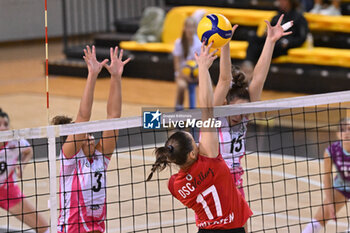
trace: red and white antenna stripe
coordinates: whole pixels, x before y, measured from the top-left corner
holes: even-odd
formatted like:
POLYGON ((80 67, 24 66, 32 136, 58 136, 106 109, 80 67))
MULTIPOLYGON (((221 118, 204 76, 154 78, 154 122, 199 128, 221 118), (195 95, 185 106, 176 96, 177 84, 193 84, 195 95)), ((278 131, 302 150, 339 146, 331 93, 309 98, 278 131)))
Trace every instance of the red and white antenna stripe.
POLYGON ((48 33, 47 24, 48 26, 47 19, 47 0, 45 0, 45 61, 45 68, 46 92, 46 99, 47 117, 48 126, 49 124, 49 88, 49 83, 48 76, 49 78, 48 71, 48 33))

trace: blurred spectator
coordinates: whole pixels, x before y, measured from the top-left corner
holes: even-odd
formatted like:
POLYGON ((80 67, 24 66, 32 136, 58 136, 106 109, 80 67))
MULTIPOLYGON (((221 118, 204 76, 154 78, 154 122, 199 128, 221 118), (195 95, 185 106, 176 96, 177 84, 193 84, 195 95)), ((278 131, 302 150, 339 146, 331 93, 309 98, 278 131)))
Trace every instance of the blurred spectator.
POLYGON ((153 42, 160 42, 161 40, 161 36, 163 23, 165 16, 165 12, 162 8, 156 7, 147 7, 143 13, 143 14, 142 18, 140 22, 140 26, 135 35, 133 36, 133 40, 134 40, 140 43, 153 42))
MULTIPOLYGON (((278 13, 271 21, 271 26, 275 26, 281 14, 285 14, 281 25, 292 20, 294 20, 294 25, 288 31, 292 31, 293 33, 289 35, 282 38, 276 42, 275 48, 273 54, 273 58, 280 57, 278 56, 286 55, 288 50, 291 48, 300 47, 305 41, 307 36, 308 30, 308 26, 307 22, 302 13, 298 12, 299 0, 279 0, 277 1, 279 9, 278 13)), ((266 38, 266 33, 263 37, 259 37, 255 35, 249 38, 249 45, 247 51, 245 60, 242 65, 242 69, 247 76, 248 80, 250 80, 252 75, 253 69, 262 51, 266 38)))
POLYGON ((302 9, 304 12, 308 12, 312 9, 314 5, 314 1, 312 0, 301 0, 302 9))
POLYGON ((188 83, 191 82, 190 77, 186 77, 181 71, 181 68, 185 66, 187 60, 196 60, 194 55, 196 51, 200 55, 201 43, 197 36, 196 31, 197 24, 194 18, 188 17, 185 21, 181 38, 178 38, 175 42, 175 46, 173 51, 174 61, 175 80, 177 85, 176 110, 183 110, 184 94, 188 86, 188 83))
POLYGON ((310 12, 310 13, 326 15, 335 15, 333 16, 341 15, 340 6, 340 0, 331 0, 331 4, 328 7, 324 8, 322 7, 323 3, 323 0, 314 0, 314 6, 310 12))

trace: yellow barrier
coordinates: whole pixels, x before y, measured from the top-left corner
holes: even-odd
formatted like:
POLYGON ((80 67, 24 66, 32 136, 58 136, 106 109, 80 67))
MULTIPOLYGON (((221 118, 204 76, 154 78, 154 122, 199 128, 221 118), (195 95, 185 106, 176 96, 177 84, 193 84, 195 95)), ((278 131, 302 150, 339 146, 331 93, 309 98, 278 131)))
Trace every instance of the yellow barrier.
MULTIPOLYGON (((120 43, 120 47, 126 50, 152 52, 172 53, 175 40, 181 36, 185 19, 198 9, 203 9, 208 13, 219 13, 224 15, 234 24, 249 26, 256 26, 258 36, 263 34, 266 26, 263 20, 269 20, 277 13, 274 11, 248 10, 242 9, 235 9, 211 7, 185 6, 172 8, 167 14, 163 26, 162 43, 138 43, 134 41, 125 41, 120 43)), ((273 60, 273 62, 280 63, 296 63, 350 67, 350 50, 346 49, 320 48, 315 48, 309 49, 305 43, 301 48, 290 49, 287 56, 282 56, 273 60)), ((322 30, 344 32, 350 33, 350 16, 324 16, 307 13, 304 13, 309 25, 310 30, 322 30)), ((244 41, 230 41, 231 58, 240 59, 244 59, 246 55, 246 50, 248 46, 248 42, 244 41)))

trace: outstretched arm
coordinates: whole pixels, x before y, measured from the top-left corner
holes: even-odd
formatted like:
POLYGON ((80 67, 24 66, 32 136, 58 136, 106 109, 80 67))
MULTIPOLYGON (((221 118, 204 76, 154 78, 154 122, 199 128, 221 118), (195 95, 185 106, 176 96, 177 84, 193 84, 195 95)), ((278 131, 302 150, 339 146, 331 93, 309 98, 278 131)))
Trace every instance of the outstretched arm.
POLYGON ((291 34, 293 32, 284 32, 281 23, 283 19, 284 15, 282 14, 279 19, 277 23, 273 28, 270 23, 271 22, 266 21, 267 27, 267 37, 264 45, 263 50, 257 63, 254 69, 253 78, 249 86, 249 90, 250 98, 251 102, 258 101, 261 99, 261 95, 263 88, 269 69, 271 62, 273 52, 276 41, 280 39, 283 36, 291 34))
MULTIPOLYGON (((209 51, 212 45, 205 46, 203 42, 201 49, 201 55, 195 54, 195 57, 198 64, 199 76, 199 103, 202 110, 202 120, 205 121, 209 119, 214 117, 213 112, 213 98, 213 91, 211 78, 209 73, 209 69, 213 62, 217 57, 215 54, 217 50, 210 52, 209 51)), ((217 132, 213 129, 207 129, 201 131, 201 140, 199 144, 199 153, 204 156, 213 158, 217 157, 219 151, 219 147, 217 132)))
MULTIPOLYGON (((226 45, 222 47, 221 51, 220 62, 220 70, 219 79, 214 92, 214 106, 218 106, 223 105, 227 94, 230 88, 232 79, 232 68, 230 52, 230 43, 227 43, 226 45)), ((239 25, 234 25, 233 29, 232 30, 232 36, 238 26, 239 25)))
MULTIPOLYGON (((92 46, 92 51, 88 45, 84 51, 84 59, 87 65, 88 69, 88 75, 86 83, 83 94, 81 99, 78 113, 76 118, 75 123, 81 122, 85 122, 90 120, 94 94, 95 85, 98 75, 102 69, 104 65, 109 61, 106 59, 101 63, 97 61, 96 56, 95 46, 92 46)), ((81 149, 84 139, 86 139, 86 134, 78 134, 76 135, 69 135, 66 140, 62 148, 64 153, 67 158, 71 158, 81 149)))
MULTIPOLYGON (((126 65, 130 60, 130 58, 124 61, 122 61, 123 54, 123 50, 121 50, 118 57, 118 47, 114 47, 116 49, 110 48, 110 53, 111 65, 104 65, 111 75, 109 95, 107 103, 107 119, 117 118, 121 118, 122 99, 121 88, 121 78, 123 71, 125 63, 126 65)), ((103 131, 102 138, 96 148, 98 150, 105 155, 110 157, 112 154, 116 145, 117 136, 118 134, 118 130, 112 130, 108 131, 103 131)))

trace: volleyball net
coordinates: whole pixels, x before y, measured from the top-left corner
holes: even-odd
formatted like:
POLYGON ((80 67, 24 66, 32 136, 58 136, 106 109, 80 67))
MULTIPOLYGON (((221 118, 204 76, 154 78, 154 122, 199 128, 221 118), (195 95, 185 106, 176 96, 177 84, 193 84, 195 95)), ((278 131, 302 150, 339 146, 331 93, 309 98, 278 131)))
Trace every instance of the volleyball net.
MULTIPOLYGON (((145 182, 155 160, 154 151, 156 147, 162 146, 169 136, 176 130, 185 130, 193 134, 198 141, 198 131, 196 119, 200 119, 200 110, 191 110, 173 113, 157 108, 143 110, 143 116, 73 124, 0 132, 0 142, 15 142, 16 148, 1 149, 0 153, 1 173, 1 191, 9 182, 8 177, 13 170, 11 166, 24 166, 22 176, 11 182, 17 184, 22 191, 26 200, 33 205, 36 213, 40 213, 49 223, 51 232, 63 231, 67 228, 57 227, 57 220, 63 210, 69 212, 71 208, 82 208, 86 212, 99 212, 101 207, 74 199, 73 190, 63 190, 62 181, 69 182, 68 175, 62 171, 61 165, 70 165, 83 171, 84 179, 92 184, 80 187, 83 191, 82 198, 88 197, 97 200, 102 196, 106 196, 106 209, 105 232, 196 232, 194 211, 188 209, 171 196, 167 188, 167 182, 170 176, 179 170, 175 165, 159 173, 155 173, 151 181, 145 182), (96 143, 101 139, 103 131, 119 129, 116 149, 109 160, 103 157, 103 166, 108 167, 99 170, 105 177, 105 186, 101 180, 100 175, 88 170, 91 163, 84 163, 75 157, 74 164, 59 156, 64 136, 85 133, 94 135, 96 143), (33 159, 22 164, 21 159, 22 152, 12 155, 9 151, 22 147, 19 140, 27 140, 33 149, 33 159), (62 193, 72 202, 78 201, 76 206, 59 201, 59 197, 62 193), (179 122, 190 118, 188 125, 164 123, 166 117, 174 122, 179 122), (11 160, 10 156, 20 156, 17 160, 11 160)), ((215 107, 214 112, 215 118, 225 118, 230 116, 243 115, 247 116, 247 133, 232 139, 227 144, 233 151, 245 146, 246 154, 242 157, 241 162, 244 172, 242 177, 245 197, 254 214, 248 221, 248 232, 300 232, 309 223, 323 203, 325 192, 323 184, 324 167, 323 156, 326 147, 337 140, 337 132, 340 128, 340 119, 347 117, 350 101, 350 91, 236 105, 215 107)), ((0 232, 33 232, 30 228, 17 219, 14 215, 0 208, 0 232)), ((342 232, 350 228, 347 203, 342 203, 346 205, 337 213, 337 221, 331 221, 326 225, 325 232, 342 232)), ((90 226, 88 218, 79 215, 75 221, 73 217, 64 220, 68 228, 78 223, 78 229, 90 226)), ((9 196, 0 200, 2 204, 11 202, 14 197, 9 196)), ((32 213, 22 208, 22 212, 17 214, 17 218, 32 213)), ((338 174, 333 168, 332 175, 338 174)), ((235 131, 234 127, 227 130, 235 131)))

